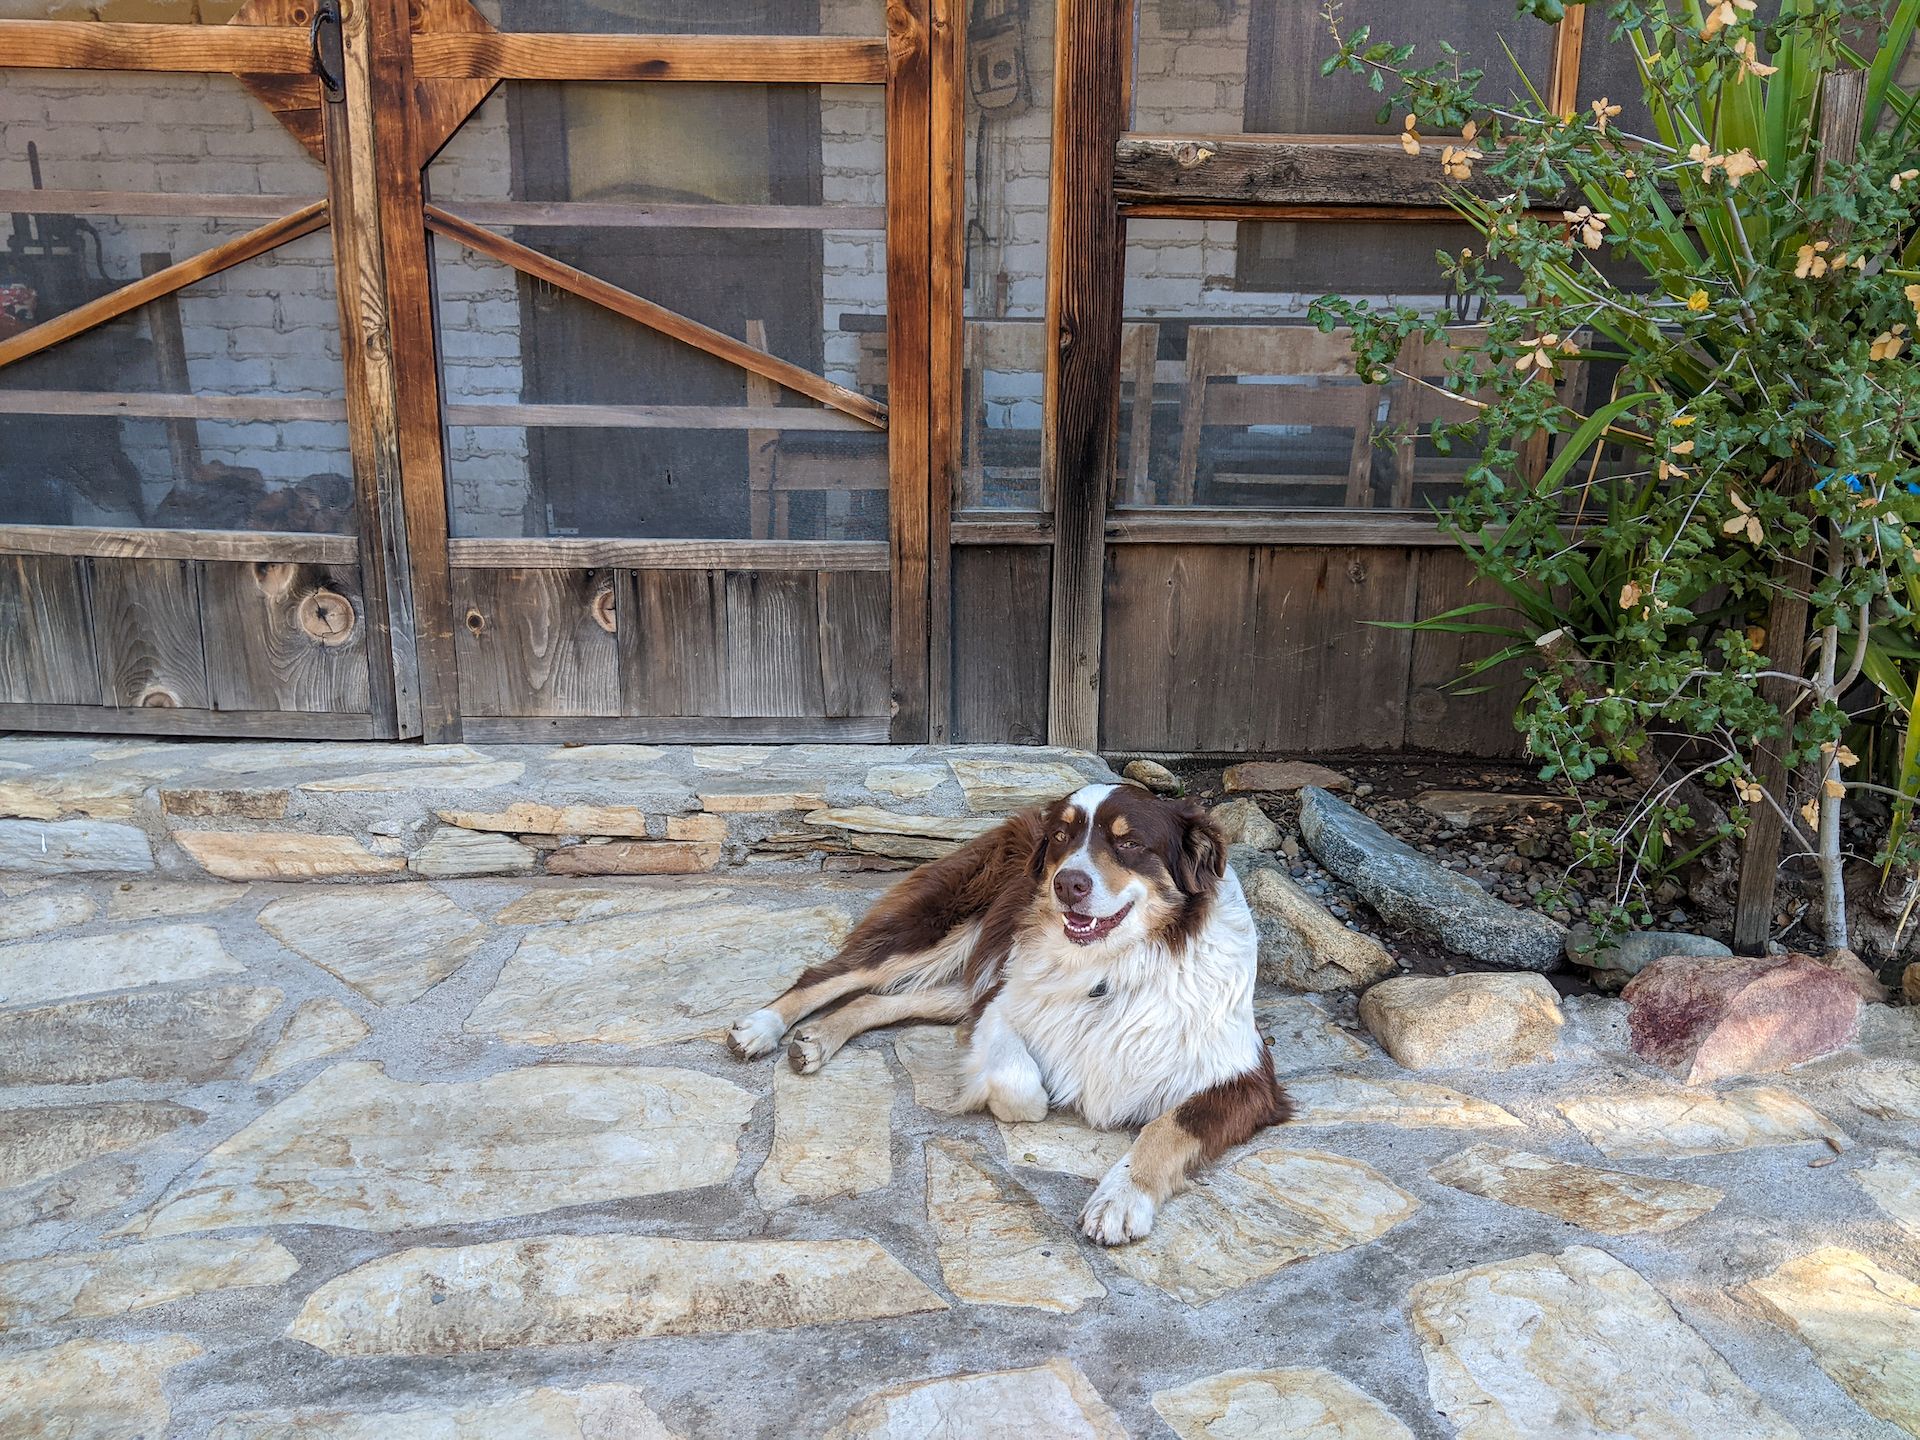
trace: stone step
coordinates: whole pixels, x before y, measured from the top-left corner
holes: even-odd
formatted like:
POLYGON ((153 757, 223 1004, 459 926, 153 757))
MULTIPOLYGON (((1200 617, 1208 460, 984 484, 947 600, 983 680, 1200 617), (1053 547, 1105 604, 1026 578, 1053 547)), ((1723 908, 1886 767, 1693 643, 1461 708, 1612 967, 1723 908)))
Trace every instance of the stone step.
POLYGON ((939 857, 1023 806, 1050 801, 1086 783, 1117 779, 1096 754, 1060 748, 994 747, 535 745, 450 745, 132 741, 18 736, 0 738, 0 875, 167 875, 237 881, 693 874, 742 868, 889 869, 939 857))

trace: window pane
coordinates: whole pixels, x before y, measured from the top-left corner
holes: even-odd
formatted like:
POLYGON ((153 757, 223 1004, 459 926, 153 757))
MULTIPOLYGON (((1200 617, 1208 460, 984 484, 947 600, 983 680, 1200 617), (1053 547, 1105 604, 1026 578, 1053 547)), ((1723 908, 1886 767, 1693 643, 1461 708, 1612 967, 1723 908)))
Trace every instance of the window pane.
POLYGON ((968 38, 965 347, 961 470, 956 481, 955 507, 1041 509, 1040 465, 1054 18, 1053 0, 985 0, 975 5, 968 38))
MULTIPOLYGON (((1377 134, 1376 114, 1382 102, 1357 75, 1320 76, 1319 68, 1336 47, 1318 5, 1301 0, 1141 0, 1137 30, 1133 129, 1148 133, 1228 133, 1377 134)), ((1449 42, 1467 57, 1464 63, 1485 70, 1482 98, 1525 92, 1502 46, 1504 41, 1543 92, 1551 67, 1554 33, 1550 26, 1515 15, 1513 6, 1484 0, 1431 0, 1427 3, 1349 7, 1344 18, 1350 26, 1371 25, 1374 39, 1416 44, 1415 65, 1443 60, 1440 41, 1449 42)))
MULTIPOLYGON (((567 85, 515 85, 488 102, 431 168, 435 200, 507 237, 862 395, 885 399, 884 94, 877 86, 567 85)), ((697 348, 440 239, 436 245, 455 534, 464 536, 577 535, 659 538, 884 540, 888 475, 886 433, 697 348), (489 412, 497 406, 575 408, 489 412)))

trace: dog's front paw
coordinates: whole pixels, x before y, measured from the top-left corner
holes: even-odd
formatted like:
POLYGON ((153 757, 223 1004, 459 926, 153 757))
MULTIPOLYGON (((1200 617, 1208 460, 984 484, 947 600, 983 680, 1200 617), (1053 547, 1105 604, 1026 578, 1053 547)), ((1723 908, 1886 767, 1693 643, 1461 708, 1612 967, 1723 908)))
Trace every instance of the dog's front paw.
POLYGON ((1047 1093, 1042 1087, 1020 1088, 990 1085, 987 1092, 987 1107, 997 1120, 1010 1123, 1039 1123, 1047 1118, 1049 1105, 1047 1093))
POLYGON ((753 1059, 769 1053, 776 1048, 785 1032, 785 1025, 773 1010, 762 1008, 735 1022, 728 1032, 728 1045, 734 1054, 743 1059, 753 1059))
POLYGON ((1123 1245, 1145 1237, 1151 1231, 1156 1209, 1153 1198, 1133 1183, 1127 1163, 1124 1159, 1110 1169, 1084 1207, 1081 1218, 1082 1231, 1091 1239, 1105 1246, 1123 1245))

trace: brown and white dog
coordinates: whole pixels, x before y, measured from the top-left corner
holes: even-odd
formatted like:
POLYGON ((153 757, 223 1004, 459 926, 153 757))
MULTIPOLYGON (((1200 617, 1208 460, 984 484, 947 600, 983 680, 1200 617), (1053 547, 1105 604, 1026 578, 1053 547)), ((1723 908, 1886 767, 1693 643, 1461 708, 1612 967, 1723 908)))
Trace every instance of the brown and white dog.
POLYGON ((1004 1121, 1039 1122, 1052 1106, 1073 1108, 1097 1128, 1146 1127, 1099 1184, 1080 1217, 1086 1235, 1106 1245, 1123 1244, 1148 1234, 1158 1206, 1201 1165, 1291 1113, 1252 1015, 1257 946, 1254 924, 1220 833, 1199 806, 1162 800, 1133 786, 1091 784, 1043 809, 1021 813, 952 854, 914 870, 880 900, 833 959, 808 969, 785 994, 734 1024, 728 1042, 742 1058, 764 1055, 821 1006, 857 996, 794 1032, 787 1053, 795 1071, 813 1074, 854 1035, 904 1020, 973 1021, 964 1056, 963 1109, 987 1109, 1004 1121))

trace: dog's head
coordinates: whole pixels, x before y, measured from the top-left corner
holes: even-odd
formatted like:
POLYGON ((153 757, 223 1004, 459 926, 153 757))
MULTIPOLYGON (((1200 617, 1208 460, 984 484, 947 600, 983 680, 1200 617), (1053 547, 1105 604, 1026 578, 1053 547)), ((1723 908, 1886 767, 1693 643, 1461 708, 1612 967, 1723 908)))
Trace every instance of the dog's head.
POLYGON ((1178 931, 1202 909, 1225 875, 1227 842, 1203 809, 1188 800, 1165 800, 1133 785, 1089 785, 1061 799, 1042 812, 1040 834, 1032 863, 1042 908, 1056 915, 1066 937, 1075 944, 1130 943, 1178 931))

